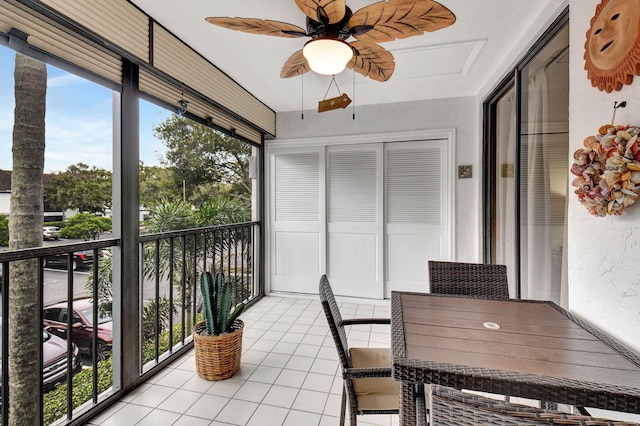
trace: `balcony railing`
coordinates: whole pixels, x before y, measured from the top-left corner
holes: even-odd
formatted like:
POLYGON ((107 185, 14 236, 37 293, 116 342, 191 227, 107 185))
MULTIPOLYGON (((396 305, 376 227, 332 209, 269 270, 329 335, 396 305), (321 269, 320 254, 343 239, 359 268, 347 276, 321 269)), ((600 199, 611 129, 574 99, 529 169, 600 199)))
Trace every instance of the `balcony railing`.
MULTIPOLYGON (((97 363, 97 327, 91 333, 88 361, 84 364, 91 364, 91 368, 83 368, 82 373, 77 375, 76 360, 79 355, 71 337, 74 316, 65 314, 73 311, 74 299, 85 296, 97 301, 98 286, 89 291, 85 288, 87 277, 91 276, 96 283, 103 251, 120 244, 118 239, 105 239, 96 241, 54 245, 43 247, 0 252, 0 262, 2 266, 2 349, 2 407, 9 407, 9 378, 7 373, 9 369, 9 291, 12 279, 10 265, 15 262, 24 261, 35 262, 38 271, 35 297, 39 308, 37 314, 37 324, 43 324, 45 307, 60 302, 64 305, 66 324, 62 321, 55 330, 43 325, 40 333, 43 337, 43 344, 38 346, 37 361, 40 365, 37 393, 40 397, 40 410, 41 424, 50 424, 52 420, 63 419, 72 420, 74 393, 78 395, 78 390, 74 388, 74 382, 79 382, 78 376, 83 377, 89 386, 82 399, 85 407, 98 404, 100 390, 98 383, 99 376, 107 376, 106 381, 111 381, 111 369, 97 363), (45 358, 45 345, 58 337, 66 338, 66 353, 60 354, 50 363, 45 358), (90 269, 86 277, 75 271, 80 267, 86 265, 90 269), (56 264, 67 271, 55 271, 47 267, 45 277, 45 265, 56 264), (61 384, 47 381, 52 375, 61 379, 61 384), (62 357, 67 361, 64 363, 59 362, 62 357), (52 369, 62 369, 53 374, 52 369)), ((8 409, 2 409, 2 424, 8 424, 8 409)), ((98 310, 94 309, 90 319, 96 325, 98 310)), ((82 326, 76 324, 77 330, 82 326)))
POLYGON ((249 304, 264 293, 260 285, 258 264, 259 254, 259 222, 239 224, 184 230, 166 233, 144 235, 140 237, 143 278, 142 298, 143 302, 143 372, 147 371, 178 349, 192 341, 191 330, 200 317, 201 307, 199 281, 201 272, 222 273, 232 284, 232 306, 242 302, 249 304))
MULTIPOLYGON (((66 339, 66 363, 62 380, 56 386, 45 382, 42 367, 37 391, 40 398, 41 424, 75 425, 82 423, 130 389, 115 389, 112 385, 114 376, 110 343, 104 341, 102 328, 90 326, 109 318, 112 307, 110 298, 112 286, 120 284, 120 278, 113 275, 112 252, 121 242, 117 239, 105 239, 87 242, 53 245, 45 247, 0 252, 0 263, 2 267, 2 342, 9 342, 8 293, 11 284, 10 263, 29 259, 37 263, 38 281, 36 298, 40 307, 38 320, 43 329, 66 339), (75 331, 90 330, 85 354, 82 358, 83 368, 79 374, 74 369, 75 331), (81 305, 80 297, 91 301, 87 324, 79 324, 78 314, 65 315, 81 305), (47 308, 59 303, 58 308, 64 311, 58 318, 61 322, 54 328, 49 320, 55 315, 47 308), (84 260, 88 273, 75 270, 81 264, 77 256, 82 253, 86 255, 84 260), (48 268, 54 258, 60 261, 58 270, 48 268)), ((200 300, 199 277, 202 272, 222 273, 233 285, 234 305, 242 301, 250 304, 264 294, 260 270, 260 226, 258 222, 238 224, 142 235, 139 241, 140 267, 140 282, 125 285, 138 285, 142 301, 139 313, 141 338, 137 349, 142 353, 141 365, 136 368, 141 377, 152 375, 192 346, 191 330, 200 317, 200 300)), ((9 390, 7 373, 2 375, 2 407, 8 407, 9 390)), ((8 343, 2 346, 2 371, 8 371, 9 359, 8 343)), ((2 411, 2 424, 8 424, 8 409, 2 411)), ((39 348, 38 361, 43 367, 43 343, 39 348)), ((56 359, 56 365, 60 368, 61 360, 56 359)))

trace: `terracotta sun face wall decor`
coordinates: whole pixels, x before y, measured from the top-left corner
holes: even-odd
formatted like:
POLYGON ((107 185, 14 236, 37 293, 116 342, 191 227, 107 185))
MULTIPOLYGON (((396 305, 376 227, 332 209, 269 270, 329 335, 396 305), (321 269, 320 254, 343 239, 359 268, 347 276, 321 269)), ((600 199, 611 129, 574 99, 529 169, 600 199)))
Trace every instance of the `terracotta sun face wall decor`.
POLYGON ((584 57, 587 74, 593 86, 608 93, 620 90, 624 84, 631 84, 634 75, 640 75, 640 0, 603 0, 596 8, 595 14, 591 20, 589 29, 586 34, 585 51, 584 57))

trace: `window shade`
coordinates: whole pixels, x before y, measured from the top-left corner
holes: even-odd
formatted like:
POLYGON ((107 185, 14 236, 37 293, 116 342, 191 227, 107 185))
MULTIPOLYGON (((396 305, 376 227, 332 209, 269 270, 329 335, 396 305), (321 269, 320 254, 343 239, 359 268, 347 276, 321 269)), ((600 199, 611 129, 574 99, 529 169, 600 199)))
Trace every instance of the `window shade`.
POLYGON ((29 35, 28 40, 29 45, 45 52, 65 62, 70 63, 115 83, 120 85, 122 80, 121 63, 121 58, 108 50, 68 32, 62 25, 48 18, 28 10, 23 6, 19 7, 5 2, 0 2, 0 32, 8 33, 13 27, 29 35))
MULTIPOLYGON (((261 133, 251 126, 242 121, 235 119, 219 111, 200 99, 185 95, 184 98, 189 102, 188 107, 188 112, 205 119, 209 117, 214 124, 224 129, 235 129, 235 134, 256 143, 261 143, 261 133)), ((182 98, 182 93, 181 89, 164 81, 154 74, 142 68, 140 72, 139 87, 141 92, 152 96, 173 105, 182 98)))
POLYGON ((45 4, 61 13, 67 17, 95 33, 99 36, 111 42, 132 55, 144 61, 149 61, 149 17, 129 3, 122 1, 76 1, 40 0, 45 4))
POLYGON ((122 56, 138 64, 147 71, 141 78, 142 90, 149 95, 174 105, 180 97, 173 95, 177 81, 199 95, 194 99, 185 99, 190 102, 189 111, 205 120, 210 119, 219 127, 230 130, 235 129, 237 134, 258 144, 262 143, 262 134, 275 135, 275 112, 269 108, 196 52, 126 0, 95 1, 77 0, 44 0, 35 11, 18 0, 0 1, 0 32, 7 34, 12 27, 29 34, 29 44, 67 62, 94 73, 118 84, 122 82, 121 63, 122 56))
POLYGON ((221 105, 255 124, 269 134, 275 134, 275 114, 268 108, 218 69, 214 67, 201 56, 157 24, 153 25, 153 66, 177 79, 221 105))

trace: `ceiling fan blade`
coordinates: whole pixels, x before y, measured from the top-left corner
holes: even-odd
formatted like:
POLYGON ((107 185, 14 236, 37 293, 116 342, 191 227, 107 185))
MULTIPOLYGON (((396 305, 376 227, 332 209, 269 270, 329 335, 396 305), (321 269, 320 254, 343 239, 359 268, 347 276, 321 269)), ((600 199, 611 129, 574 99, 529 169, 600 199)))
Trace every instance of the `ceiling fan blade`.
POLYGON ((303 54, 301 49, 290 56, 285 63, 281 71, 280 76, 282 78, 296 77, 310 71, 310 68, 306 59, 303 54))
POLYGON ((374 80, 383 82, 387 80, 392 76, 395 66, 393 55, 388 51, 382 47, 374 43, 369 43, 357 41, 349 44, 354 48, 356 53, 347 65, 351 69, 374 80))
POLYGON ((283 22, 270 20, 265 20, 254 18, 241 18, 219 17, 209 17, 204 19, 210 23, 229 29, 256 34, 293 38, 305 36, 307 35, 305 30, 295 25, 283 22))
POLYGON ((384 42, 423 34, 425 32, 432 32, 452 25, 456 20, 455 15, 443 5, 435 1, 427 0, 408 1, 404 0, 389 0, 389 2, 381 1, 362 8, 355 12, 350 19, 348 25, 354 37, 361 41, 372 43, 384 42))
POLYGON ((331 24, 334 24, 341 21, 344 17, 346 12, 346 0, 295 0, 297 5, 307 16, 315 21, 331 24))

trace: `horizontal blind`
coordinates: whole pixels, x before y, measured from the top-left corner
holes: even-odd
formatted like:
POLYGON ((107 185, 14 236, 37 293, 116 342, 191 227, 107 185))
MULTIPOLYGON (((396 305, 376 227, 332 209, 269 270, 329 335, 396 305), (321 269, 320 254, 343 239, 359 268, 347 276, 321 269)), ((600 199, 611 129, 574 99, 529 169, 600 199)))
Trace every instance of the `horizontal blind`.
POLYGON ((548 137, 542 133, 541 135, 526 135, 522 137, 521 154, 521 220, 523 224, 536 225, 563 225, 565 221, 565 214, 567 207, 567 201, 566 197, 569 181, 567 166, 569 156, 568 133, 564 139, 555 134, 548 137))
POLYGON ((122 63, 120 57, 109 51, 85 39, 80 38, 71 33, 60 24, 48 18, 26 9, 16 6, 3 0, 0 4, 0 32, 8 34, 12 27, 29 35, 27 39, 29 45, 65 62, 70 63, 119 85, 122 80, 122 63))
POLYGON ((441 222, 441 147, 426 147, 424 148, 392 149, 387 150, 386 159, 386 211, 388 223, 408 223, 437 224, 441 222))
POLYGON ((307 221, 318 222, 320 218, 320 162, 319 153, 282 154, 274 155, 275 195, 275 221, 307 221))
MULTIPOLYGON (((17 0, 0 0, 0 32, 7 33, 12 27, 29 34, 29 44, 67 62, 119 84, 122 80, 121 64, 122 56, 148 70, 148 76, 141 76, 147 84, 144 89, 145 93, 167 102, 165 91, 164 85, 175 85, 176 80, 200 96, 196 99, 185 99, 191 102, 189 111, 205 120, 209 118, 218 126, 225 129, 236 129, 237 133, 256 143, 261 143, 263 134, 275 135, 275 112, 268 107, 199 54, 134 6, 125 0, 90 1, 82 0, 43 0, 42 12, 31 9, 17 0)), ((179 98, 168 99, 173 105, 179 98)))
POLYGON ((111 42, 132 55, 144 61, 148 61, 149 55, 149 17, 128 2, 116 0, 90 1, 80 1, 40 0, 45 4, 88 29, 94 32, 99 36, 111 42))
POLYGON ((245 118, 270 134, 275 134, 275 113, 259 101, 243 88, 235 83, 226 75, 159 25, 154 23, 153 30, 153 66, 159 70, 168 74, 221 105, 245 118))
MULTIPOLYGON (((205 102, 196 98, 184 96, 189 102, 188 107, 188 112, 204 119, 208 118, 216 125, 226 130, 235 129, 235 134, 258 144, 261 144, 261 133, 253 127, 242 121, 233 118, 228 115, 221 112, 205 102)), ((167 83, 154 74, 142 68, 140 72, 139 87, 141 92, 147 94, 170 104, 175 104, 177 109, 177 101, 183 97, 181 89, 167 83)))

